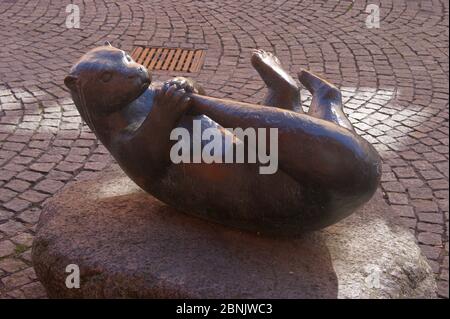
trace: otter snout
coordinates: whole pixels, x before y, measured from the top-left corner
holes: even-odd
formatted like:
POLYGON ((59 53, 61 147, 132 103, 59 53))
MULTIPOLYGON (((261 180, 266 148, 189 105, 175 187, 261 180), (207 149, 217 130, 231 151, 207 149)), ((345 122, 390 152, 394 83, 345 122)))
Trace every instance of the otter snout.
POLYGON ((147 86, 151 83, 152 79, 150 74, 145 67, 141 66, 138 69, 138 71, 140 75, 143 79, 143 80, 147 85, 147 86))
POLYGON ((147 70, 144 66, 141 65, 137 67, 137 72, 133 72, 133 74, 128 76, 129 79, 136 79, 140 82, 142 83, 142 87, 148 87, 150 84, 152 79, 151 76, 147 70))

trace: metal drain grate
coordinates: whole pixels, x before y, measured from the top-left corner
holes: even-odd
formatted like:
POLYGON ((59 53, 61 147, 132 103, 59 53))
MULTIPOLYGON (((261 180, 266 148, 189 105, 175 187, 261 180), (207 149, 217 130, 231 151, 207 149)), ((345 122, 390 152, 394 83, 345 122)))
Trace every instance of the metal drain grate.
POLYGON ((198 72, 203 64, 204 59, 206 54, 206 50, 196 50, 176 48, 166 48, 136 47, 132 53, 132 58, 138 63, 142 64, 150 70, 155 70, 178 71, 190 73, 198 72))

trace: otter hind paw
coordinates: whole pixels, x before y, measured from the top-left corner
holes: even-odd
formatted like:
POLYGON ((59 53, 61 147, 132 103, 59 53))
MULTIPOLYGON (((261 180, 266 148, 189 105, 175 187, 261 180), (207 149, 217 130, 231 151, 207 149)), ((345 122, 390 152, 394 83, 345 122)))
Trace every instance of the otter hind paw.
POLYGON ((269 52, 259 49, 254 50, 251 58, 251 62, 256 71, 257 71, 269 89, 276 90, 282 92, 291 92, 295 93, 299 92, 299 88, 296 82, 283 68, 280 61, 276 56, 269 52))

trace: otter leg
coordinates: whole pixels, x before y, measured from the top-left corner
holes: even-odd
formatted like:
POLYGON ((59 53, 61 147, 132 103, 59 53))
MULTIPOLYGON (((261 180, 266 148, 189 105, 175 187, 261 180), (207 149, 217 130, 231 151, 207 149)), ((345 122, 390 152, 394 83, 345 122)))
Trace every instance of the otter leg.
POLYGON ((268 93, 265 98, 264 105, 277 107, 303 113, 300 98, 300 90, 296 82, 283 68, 278 58, 271 53, 261 50, 255 50, 252 55, 251 60, 253 66, 259 74, 267 86, 268 88, 268 93))
POLYGON ((300 82, 312 93, 312 101, 308 113, 310 116, 329 121, 351 130, 354 131, 354 128, 343 111, 342 98, 342 94, 338 88, 310 72, 303 69, 298 75, 300 82))
MULTIPOLYGON (((349 129, 335 125, 331 125, 323 120, 307 115, 272 107, 262 107, 251 104, 196 95, 192 95, 192 109, 195 114, 204 114, 223 127, 228 128, 240 128, 244 130, 248 128, 258 129, 277 129, 278 140, 276 152, 280 169, 297 181, 301 186, 310 183, 323 188, 325 195, 333 188, 340 197, 345 193, 355 197, 361 196, 367 199, 366 195, 375 191, 379 180, 380 168, 380 161, 376 150, 367 142, 349 129)), ((266 149, 270 149, 274 144, 266 139, 266 149)))

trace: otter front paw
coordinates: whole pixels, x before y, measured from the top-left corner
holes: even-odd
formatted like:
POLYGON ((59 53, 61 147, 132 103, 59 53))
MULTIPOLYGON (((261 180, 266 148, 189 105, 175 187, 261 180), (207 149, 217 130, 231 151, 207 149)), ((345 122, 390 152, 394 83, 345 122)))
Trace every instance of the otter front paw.
POLYGON ((172 79, 165 82, 164 83, 164 87, 174 87, 178 90, 183 90, 189 93, 194 93, 203 95, 204 91, 202 87, 192 79, 183 77, 176 77, 172 79))
POLYGON ((184 89, 179 89, 174 86, 164 86, 159 90, 157 92, 155 98, 155 106, 157 109, 164 110, 164 114, 171 114, 177 118, 184 114, 188 111, 190 104, 191 99, 187 93, 184 89))

